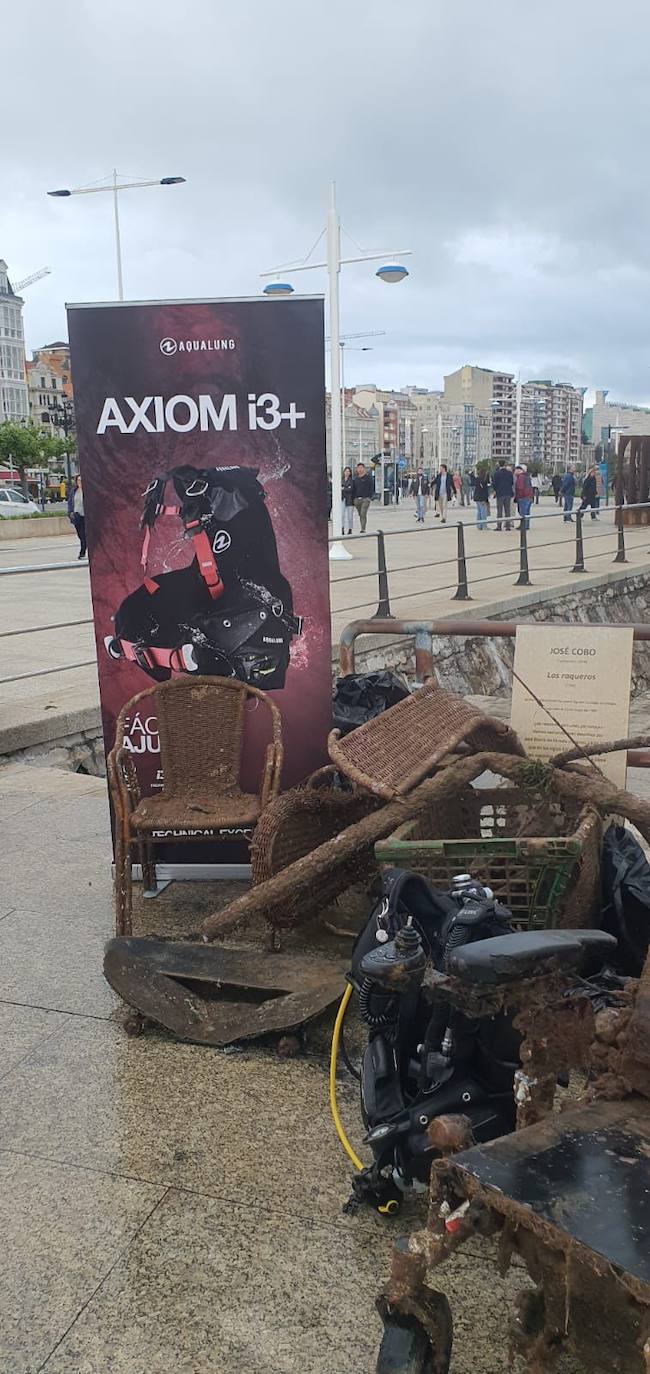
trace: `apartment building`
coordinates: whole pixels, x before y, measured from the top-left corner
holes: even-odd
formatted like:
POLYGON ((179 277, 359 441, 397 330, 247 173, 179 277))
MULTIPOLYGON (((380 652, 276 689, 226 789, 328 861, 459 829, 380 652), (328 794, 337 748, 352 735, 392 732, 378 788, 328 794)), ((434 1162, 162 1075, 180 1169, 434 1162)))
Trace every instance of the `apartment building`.
POLYGON ((443 406, 468 406, 485 417, 490 417, 491 446, 490 461, 495 464, 501 457, 510 462, 514 462, 515 452, 516 418, 516 389, 513 375, 465 364, 455 372, 444 377, 443 406))
POLYGON ((521 385, 519 460, 528 465, 544 465, 548 470, 559 471, 573 465, 579 466, 582 462, 583 389, 561 382, 554 383, 550 380, 532 380, 521 385))
POLYGON ((6 261, 0 259, 0 422, 7 420, 25 424, 29 416, 29 403, 28 390, 25 374, 25 352, 22 314, 23 299, 14 292, 9 279, 6 261))

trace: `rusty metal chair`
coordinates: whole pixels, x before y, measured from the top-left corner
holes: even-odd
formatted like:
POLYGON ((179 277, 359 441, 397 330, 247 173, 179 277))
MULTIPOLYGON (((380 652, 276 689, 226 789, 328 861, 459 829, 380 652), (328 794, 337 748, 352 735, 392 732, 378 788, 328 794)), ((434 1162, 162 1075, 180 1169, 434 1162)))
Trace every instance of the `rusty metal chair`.
POLYGON ((123 708, 117 721, 115 743, 108 759, 109 788, 115 816, 115 876, 116 934, 131 935, 133 847, 139 848, 144 888, 151 890, 156 886, 154 846, 157 842, 219 841, 219 831, 239 827, 251 832, 268 804, 279 792, 283 750, 280 712, 274 702, 262 691, 234 679, 200 677, 159 683, 135 695, 123 708), (163 782, 160 794, 142 798, 133 756, 124 744, 128 719, 147 697, 151 701, 147 709, 158 721, 163 782), (259 793, 244 793, 239 785, 246 703, 252 699, 262 704, 270 715, 271 741, 267 746, 259 793))
POLYGON ((359 787, 387 801, 408 793, 426 778, 443 759, 454 753, 476 753, 494 751, 520 755, 524 752, 515 734, 505 723, 492 719, 475 707, 431 681, 402 701, 342 738, 339 731, 331 731, 328 742, 329 755, 336 767, 359 787))

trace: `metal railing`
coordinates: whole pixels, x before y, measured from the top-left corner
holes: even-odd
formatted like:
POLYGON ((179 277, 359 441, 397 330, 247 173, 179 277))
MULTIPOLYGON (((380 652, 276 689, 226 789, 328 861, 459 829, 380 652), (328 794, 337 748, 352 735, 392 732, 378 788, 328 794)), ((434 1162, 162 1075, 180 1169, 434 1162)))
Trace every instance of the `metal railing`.
MULTIPOLYGON (((518 627, 515 622, 501 622, 489 620, 473 620, 407 621, 390 618, 353 621, 342 630, 339 642, 339 664, 341 677, 356 673, 356 643, 359 636, 402 635, 414 639, 415 679, 420 685, 435 677, 434 666, 434 637, 515 639, 518 627)), ((650 748, 634 748, 628 750, 627 761, 630 767, 650 768, 650 748)), ((616 624, 618 628, 633 628, 633 643, 650 641, 650 625, 635 623, 625 626, 616 624)), ((611 628, 603 623, 590 623, 590 629, 596 632, 611 628)), ((571 628, 571 622, 559 621, 563 628, 571 628)), ((546 627, 554 622, 544 622, 546 627)), ((526 628, 542 628, 533 625, 526 628)), ((585 628, 579 623, 578 628, 585 628)))
MULTIPOLYGON (((466 524, 461 521, 436 529, 436 540, 441 532, 456 533, 456 549, 454 553, 424 562, 389 568, 386 555, 386 540, 398 536, 421 537, 424 530, 403 529, 388 531, 381 530, 353 536, 355 544, 361 540, 375 540, 377 553, 376 568, 370 571, 351 574, 333 581, 332 585, 377 578, 377 608, 372 617, 379 619, 392 619, 390 578, 396 574, 445 565, 454 566, 454 580, 431 587, 419 587, 392 596, 393 602, 401 601, 435 592, 451 592, 449 600, 472 601, 470 588, 498 579, 513 576, 515 587, 531 587, 531 554, 549 548, 571 547, 574 560, 572 566, 560 565, 549 567, 540 564, 540 573, 559 571, 564 566, 569 574, 586 573, 583 521, 588 510, 578 508, 570 513, 575 520, 575 533, 566 539, 556 539, 530 545, 528 537, 530 521, 534 519, 535 527, 543 520, 560 520, 568 524, 567 515, 564 511, 541 513, 534 506, 529 516, 522 518, 516 513, 508 518, 490 518, 483 524, 501 529, 505 525, 518 528, 519 538, 517 550, 500 548, 468 554, 465 542, 466 524), (468 565, 476 560, 501 559, 508 553, 516 553, 518 566, 470 580, 468 565)), ((608 508, 614 512, 614 525, 598 534, 592 534, 588 541, 589 546, 598 541, 615 539, 614 564, 628 564, 625 540, 624 511, 647 510, 650 519, 650 502, 608 508)), ((334 608, 337 614, 366 610, 370 602, 366 601, 334 608)), ((590 546, 589 551, 601 558, 606 550, 595 552, 590 546)), ((341 542, 333 539, 329 543, 341 542)))
MULTIPOLYGON (((437 568, 444 564, 454 565, 454 581, 392 595, 394 602, 446 591, 452 593, 450 600, 472 601, 470 587, 514 575, 514 587, 530 587, 530 553, 541 549, 571 545, 574 551, 574 564, 567 572, 577 574, 586 572, 583 522, 586 512, 578 508, 572 514, 576 520, 575 537, 528 545, 528 521, 534 520, 535 527, 543 520, 566 520, 564 510, 543 513, 533 506, 529 517, 522 518, 517 514, 486 519, 485 526, 519 525, 518 550, 497 549, 468 554, 465 543, 465 524, 461 521, 436 528, 436 537, 445 532, 456 535, 456 549, 446 557, 437 557, 426 562, 408 564, 389 569, 386 556, 386 540, 398 536, 421 537, 425 530, 408 528, 354 535, 354 543, 370 540, 376 543, 376 567, 370 571, 346 574, 344 578, 334 579, 332 585, 377 579, 377 607, 371 618, 373 623, 389 621, 396 633, 403 622, 395 619, 391 610, 390 577, 403 572, 412 573, 425 568, 437 568), (478 559, 485 560, 517 552, 517 567, 470 579, 469 564, 478 559)), ((614 512, 614 526, 589 538, 589 545, 598 540, 617 538, 613 564, 627 564, 624 518, 625 511, 640 510, 650 511, 649 502, 605 508, 614 512)), ((89 568, 86 562, 75 559, 70 561, 0 567, 0 578, 89 568)), ((0 685, 92 666, 96 663, 96 658, 0 678, 0 685)), ((94 621, 90 617, 82 620, 35 626, 0 632, 0 639, 90 625, 94 621)), ((367 611, 370 602, 366 601, 333 609, 336 614, 346 614, 356 611, 367 611)), ((551 572, 559 569, 541 567, 540 572, 551 572)), ((341 542, 332 538, 329 543, 341 542)))

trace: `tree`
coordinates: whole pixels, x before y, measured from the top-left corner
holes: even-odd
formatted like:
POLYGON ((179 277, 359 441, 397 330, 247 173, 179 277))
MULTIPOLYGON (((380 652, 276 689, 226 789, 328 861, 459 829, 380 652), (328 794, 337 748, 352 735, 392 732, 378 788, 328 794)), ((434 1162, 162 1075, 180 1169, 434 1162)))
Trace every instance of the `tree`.
POLYGON ((27 469, 37 465, 42 445, 40 431, 32 424, 22 426, 10 421, 0 422, 0 458, 11 468, 19 471, 23 495, 28 496, 27 469))

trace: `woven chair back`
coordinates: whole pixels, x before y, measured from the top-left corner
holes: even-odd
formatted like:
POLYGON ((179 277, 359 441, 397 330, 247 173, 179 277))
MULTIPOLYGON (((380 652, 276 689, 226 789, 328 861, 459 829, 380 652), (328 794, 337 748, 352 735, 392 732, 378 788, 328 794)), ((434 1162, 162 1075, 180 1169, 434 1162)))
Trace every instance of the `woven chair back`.
POLYGON ((246 685, 236 680, 218 679, 195 681, 181 679, 155 689, 155 705, 158 722, 165 797, 176 797, 206 792, 219 797, 237 794, 240 790, 239 781, 245 706, 247 691, 246 685))

